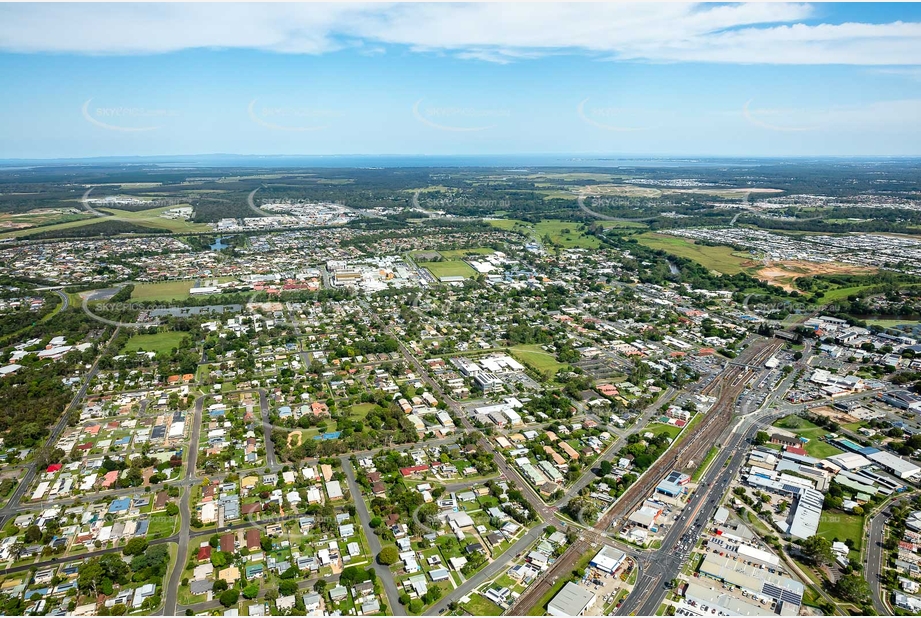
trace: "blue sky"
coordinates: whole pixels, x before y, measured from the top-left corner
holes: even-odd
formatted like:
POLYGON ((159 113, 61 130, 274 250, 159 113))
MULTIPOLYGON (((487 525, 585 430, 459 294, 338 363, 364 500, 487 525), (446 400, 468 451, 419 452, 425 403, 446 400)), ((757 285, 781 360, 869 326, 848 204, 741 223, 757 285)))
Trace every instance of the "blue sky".
POLYGON ((551 5, 378 4, 366 5, 0 5, 0 158, 34 158, 229 153, 246 154, 473 154, 548 153, 730 156, 921 155, 921 5, 915 4, 551 5))

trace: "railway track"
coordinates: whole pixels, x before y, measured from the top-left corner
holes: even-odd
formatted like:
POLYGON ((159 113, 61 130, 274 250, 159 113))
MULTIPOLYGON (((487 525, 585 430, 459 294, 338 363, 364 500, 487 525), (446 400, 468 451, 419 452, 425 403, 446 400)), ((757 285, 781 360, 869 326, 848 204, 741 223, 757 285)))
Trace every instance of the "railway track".
MULTIPOLYGON (((599 543, 597 532, 604 532, 614 524, 618 524, 639 505, 668 471, 683 468, 693 461, 701 461, 706 452, 714 445, 730 422, 733 415, 735 402, 755 373, 752 367, 759 367, 784 344, 773 340, 759 340, 749 346, 737 361, 727 366, 721 374, 708 385, 710 392, 718 389, 719 397, 709 413, 678 446, 674 452, 669 451, 657 460, 618 500, 599 520, 594 527, 595 534, 588 533, 599 543)), ((554 585, 562 577, 568 577, 573 565, 591 549, 591 542, 583 533, 560 557, 548 571, 525 591, 507 611, 507 615, 526 615, 554 585)))

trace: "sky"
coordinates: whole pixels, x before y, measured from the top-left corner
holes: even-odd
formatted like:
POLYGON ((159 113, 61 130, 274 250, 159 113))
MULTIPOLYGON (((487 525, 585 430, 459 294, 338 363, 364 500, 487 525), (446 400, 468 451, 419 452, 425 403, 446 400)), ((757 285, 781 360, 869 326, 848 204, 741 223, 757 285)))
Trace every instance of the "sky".
POLYGON ((378 154, 431 155, 551 154, 760 157, 921 155, 921 4, 834 4, 792 3, 736 4, 388 4, 24 4, 0 4, 0 159, 211 154, 300 155, 378 154))

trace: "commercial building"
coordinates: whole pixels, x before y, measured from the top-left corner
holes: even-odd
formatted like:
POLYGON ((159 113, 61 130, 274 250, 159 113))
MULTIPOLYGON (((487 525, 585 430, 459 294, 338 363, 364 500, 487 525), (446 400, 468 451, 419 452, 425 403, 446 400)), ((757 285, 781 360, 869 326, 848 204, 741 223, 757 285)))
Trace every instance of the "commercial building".
POLYGON ((779 613, 783 615, 797 615, 805 589, 802 583, 779 574, 772 574, 769 570, 745 564, 728 556, 721 556, 714 554, 707 554, 700 567, 700 573, 742 588, 751 594, 776 601, 781 607, 779 613))
POLYGON ((677 471, 672 471, 656 486, 656 492, 671 497, 676 497, 682 495, 685 490, 685 486, 690 480, 690 476, 677 471))
POLYGON ((549 614, 553 616, 582 616, 586 610, 594 605, 596 598, 595 594, 590 591, 583 588, 572 582, 568 582, 550 602, 547 607, 549 614))
POLYGON ((609 546, 604 546, 589 563, 591 566, 609 574, 613 574, 621 565, 626 558, 626 554, 622 551, 616 549, 609 546))
POLYGON ((879 451, 868 454, 867 458, 881 466, 889 472, 901 479, 908 479, 916 477, 921 471, 921 467, 890 453, 883 451, 879 451))
POLYGON ((878 398, 882 401, 890 405, 900 409, 909 410, 915 412, 921 412, 921 397, 907 390, 897 390, 879 394, 878 398))
POLYGON ((731 616, 763 616, 774 615, 773 611, 768 607, 748 602, 733 596, 722 590, 718 590, 692 581, 687 584, 684 594, 686 601, 693 602, 698 606, 706 605, 716 609, 720 615, 731 616))

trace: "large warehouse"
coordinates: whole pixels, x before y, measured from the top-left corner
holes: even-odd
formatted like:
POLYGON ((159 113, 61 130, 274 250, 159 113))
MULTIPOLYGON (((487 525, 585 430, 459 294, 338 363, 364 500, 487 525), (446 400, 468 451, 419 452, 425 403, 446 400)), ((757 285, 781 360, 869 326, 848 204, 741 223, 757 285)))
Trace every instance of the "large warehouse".
POLYGON ((738 586, 755 595, 771 599, 782 605, 780 613, 784 615, 797 615, 805 589, 802 583, 779 574, 771 574, 768 569, 763 569, 756 566, 747 565, 730 557, 724 557, 713 554, 707 554, 700 567, 700 573, 721 581, 738 586))
POLYGON ((904 479, 908 479, 916 477, 921 471, 921 467, 890 453, 883 451, 878 451, 867 455, 867 458, 883 467, 885 469, 899 478, 904 479))
POLYGON ((596 599, 595 594, 590 591, 583 588, 572 582, 568 582, 553 599, 548 605, 548 614, 555 616, 581 616, 588 608, 592 607, 596 599))

